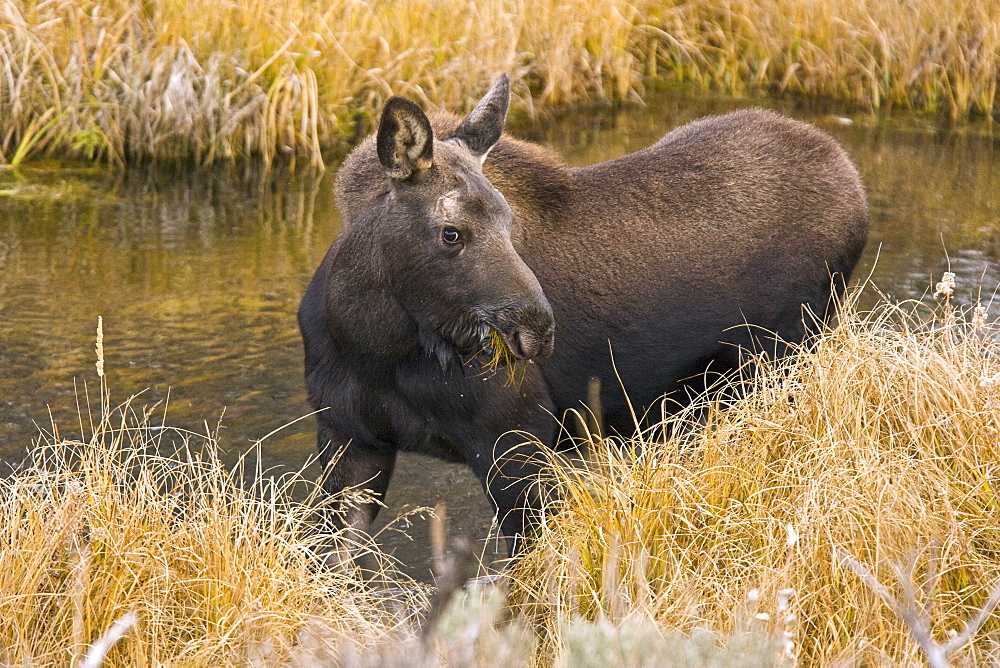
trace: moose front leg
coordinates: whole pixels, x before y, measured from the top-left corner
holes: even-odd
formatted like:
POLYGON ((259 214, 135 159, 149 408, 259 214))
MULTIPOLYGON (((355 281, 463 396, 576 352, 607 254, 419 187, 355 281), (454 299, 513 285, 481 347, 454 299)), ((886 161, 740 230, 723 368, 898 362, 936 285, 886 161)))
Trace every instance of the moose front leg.
POLYGON ((324 469, 323 489, 337 499, 335 521, 338 528, 347 530, 348 535, 356 536, 370 527, 379 511, 390 481, 396 460, 396 452, 368 447, 361 443, 340 438, 332 427, 320 424, 318 435, 320 461, 324 469), (371 494, 370 500, 363 502, 349 496, 348 490, 368 490, 371 494))
POLYGON ((525 540, 529 539, 541 522, 544 509, 553 496, 553 484, 544 472, 550 460, 544 448, 527 433, 507 433, 495 443, 481 443, 469 450, 466 455, 468 463, 481 482, 496 511, 501 530, 506 539, 510 556, 514 557, 523 549, 525 540))

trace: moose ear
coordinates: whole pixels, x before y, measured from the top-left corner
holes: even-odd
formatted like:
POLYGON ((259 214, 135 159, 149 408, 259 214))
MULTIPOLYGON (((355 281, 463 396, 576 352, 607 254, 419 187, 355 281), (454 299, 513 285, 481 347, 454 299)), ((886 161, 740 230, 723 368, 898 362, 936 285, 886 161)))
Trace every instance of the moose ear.
POLYGON ((428 118, 417 104, 398 96, 393 96, 388 101, 383 112, 376 139, 377 152, 380 162, 392 179, 405 179, 415 172, 429 168, 432 164, 433 154, 433 132, 428 118))
POLYGON ((510 99, 510 87, 508 75, 502 74, 487 93, 459 126, 451 138, 460 140, 482 162, 502 134, 510 99))

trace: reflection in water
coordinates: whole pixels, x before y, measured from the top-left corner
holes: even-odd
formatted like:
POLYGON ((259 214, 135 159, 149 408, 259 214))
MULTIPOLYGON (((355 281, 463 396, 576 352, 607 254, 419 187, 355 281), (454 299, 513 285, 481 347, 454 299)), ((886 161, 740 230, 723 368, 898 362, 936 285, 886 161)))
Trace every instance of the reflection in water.
MULTIPOLYGON (((329 175, 214 172, 133 172, 117 176, 100 169, 43 165, 0 177, 0 457, 16 463, 40 427, 49 426, 48 407, 65 435, 78 425, 74 383, 94 382, 94 331, 98 314, 105 318, 108 381, 117 398, 142 390, 145 403, 169 402, 169 423, 202 431, 224 414, 222 440, 233 458, 257 438, 307 413, 301 374, 301 348, 294 315, 301 292, 338 229, 329 175)), ((857 275, 866 276, 878 254, 874 283, 895 298, 919 297, 947 266, 946 249, 959 280, 958 296, 973 300, 980 284, 989 296, 1000 281, 1000 152, 996 140, 972 130, 945 132, 910 121, 892 125, 860 117, 849 126, 825 109, 785 107, 785 111, 821 126, 843 142, 860 168, 874 213, 871 244, 857 275)), ((639 149, 682 121, 748 104, 743 100, 664 98, 642 109, 569 116, 518 133, 554 146, 573 164, 585 164, 639 149)), ((485 536, 491 516, 478 482, 462 467, 410 455, 401 459, 383 517, 395 516, 404 505, 448 503, 452 530, 485 536)), ((303 420, 267 439, 263 465, 300 468, 315 451, 312 420, 303 420)), ((421 578, 427 575, 426 524, 418 519, 407 534, 386 533, 383 540, 421 578)))
POLYGON ((111 387, 125 393, 149 387, 144 398, 151 403, 169 398, 171 418, 193 426, 226 412, 230 444, 237 447, 258 435, 261 424, 277 425, 302 413, 300 379, 294 371, 301 363, 297 334, 290 318, 311 264, 317 262, 336 229, 328 194, 314 177, 284 180, 279 188, 251 179, 164 174, 135 176, 114 183, 98 176, 53 171, 30 175, 31 185, 12 184, 14 193, 4 198, 0 234, 11 247, 5 269, 5 296, 0 329, 0 376, 6 400, 0 434, 3 455, 10 457, 27 442, 32 419, 42 419, 47 401, 63 428, 76 423, 72 381, 89 377, 96 315, 104 315, 111 387), (325 210, 317 226, 316 206, 325 210))

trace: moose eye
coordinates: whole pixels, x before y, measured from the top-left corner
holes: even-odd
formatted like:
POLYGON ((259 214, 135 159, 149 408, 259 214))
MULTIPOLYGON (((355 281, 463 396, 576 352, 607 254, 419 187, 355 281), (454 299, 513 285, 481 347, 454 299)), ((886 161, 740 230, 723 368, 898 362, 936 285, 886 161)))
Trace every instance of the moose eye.
POLYGON ((445 227, 442 231, 442 240, 448 244, 456 244, 460 242, 461 238, 460 232, 455 227, 445 227))

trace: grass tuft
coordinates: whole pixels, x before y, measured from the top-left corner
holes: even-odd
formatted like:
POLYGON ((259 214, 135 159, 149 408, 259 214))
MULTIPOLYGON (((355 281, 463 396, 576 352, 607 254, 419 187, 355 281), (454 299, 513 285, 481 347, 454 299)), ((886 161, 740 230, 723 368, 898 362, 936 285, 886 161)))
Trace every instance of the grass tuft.
POLYGON ((987 320, 985 307, 954 308, 955 277, 946 275, 936 288, 937 305, 888 302, 862 313, 851 296, 836 323, 788 358, 748 363, 738 381, 743 389, 720 404, 706 401, 629 439, 591 437, 587 463, 556 461, 561 498, 528 551, 511 566, 509 598, 495 587, 460 589, 461 577, 440 578, 439 605, 428 613, 425 591, 384 568, 379 592, 354 573, 331 570, 323 557, 339 538, 314 521, 315 506, 295 501, 300 477, 272 479, 253 469, 250 486, 220 464, 215 436, 162 428, 130 402, 80 419, 88 438, 63 438, 54 427, 32 451, 28 465, 0 481, 0 618, 0 660, 5 664, 91 664, 97 651, 109 665, 396 664, 468 665, 491 658, 499 665, 742 665, 837 664, 920 665, 925 655, 937 665, 991 663, 1000 656, 995 609, 1000 597, 1000 498, 1000 324, 987 320))
MULTIPOLYGON (((312 505, 293 500, 309 494, 309 484, 296 475, 273 479, 251 469, 255 483, 241 483, 243 471, 230 472, 220 461, 217 441, 212 433, 196 434, 154 425, 149 412, 137 410, 130 401, 100 414, 87 439, 62 438, 56 428, 32 450, 27 466, 0 481, 0 619, 0 661, 6 665, 172 665, 272 665, 287 662, 303 651, 302 643, 340 648, 384 638, 402 620, 386 613, 386 600, 365 589, 358 574, 325 569, 323 556, 337 536, 322 530, 312 505)), ((424 603, 419 587, 398 590, 395 610, 417 610, 424 603)))
MULTIPOLYGON (((872 312, 859 312, 852 299, 838 323, 793 357, 778 361, 760 360, 742 370, 743 395, 724 406, 703 403, 701 419, 694 410, 629 439, 598 440, 588 466, 557 466, 563 500, 530 552, 514 565, 514 597, 523 611, 547 629, 549 645, 559 642, 561 619, 648 619, 665 632, 691 633, 700 628, 728 635, 738 628, 748 597, 756 603, 755 616, 785 655, 809 665, 837 663, 920 664, 921 649, 900 609, 927 610, 927 626, 943 638, 962 629, 984 606, 1000 573, 1000 530, 996 522, 1000 476, 1000 327, 985 320, 982 306, 960 313, 946 295, 936 311, 916 302, 884 303, 872 312), (871 571, 870 579, 897 588, 888 599, 845 565, 844 553, 871 571)), ((952 659, 979 664, 996 658, 998 646, 990 636, 1000 625, 992 616, 972 643, 955 652, 952 659)))

